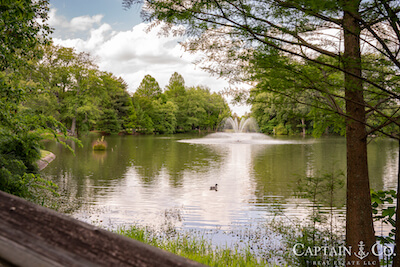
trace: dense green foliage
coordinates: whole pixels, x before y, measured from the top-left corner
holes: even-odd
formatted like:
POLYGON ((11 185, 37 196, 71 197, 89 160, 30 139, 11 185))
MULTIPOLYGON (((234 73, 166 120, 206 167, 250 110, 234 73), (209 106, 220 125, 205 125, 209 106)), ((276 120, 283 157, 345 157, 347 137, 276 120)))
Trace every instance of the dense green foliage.
POLYGON ((41 52, 38 46, 47 42, 46 37, 49 33, 49 29, 44 22, 47 17, 48 1, 35 1, 21 0, 19 1, 2 1, 0 7, 0 83, 0 189, 23 197, 34 198, 36 189, 51 186, 52 184, 41 179, 37 174, 36 160, 40 158, 40 147, 41 133, 51 131, 54 135, 56 129, 61 131, 66 130, 59 122, 50 117, 33 113, 28 109, 22 108, 21 104, 38 90, 38 85, 24 75, 32 70, 32 60, 40 58, 41 52))
MULTIPOLYGON (((262 132, 273 134, 312 133, 317 136, 324 134, 345 134, 345 124, 346 112, 343 73, 335 69, 309 62, 301 63, 281 55, 272 53, 268 54, 261 52, 255 54, 250 72, 252 80, 257 81, 257 85, 252 89, 248 101, 252 106, 252 114, 256 119, 262 132)), ((396 133, 396 128, 389 118, 398 111, 399 104, 384 93, 371 86, 365 85, 365 105, 369 108, 366 123, 371 133, 385 126, 385 134, 391 134, 396 133)), ((394 91, 399 87, 398 78, 395 74, 393 63, 375 55, 365 55, 363 61, 364 75, 375 83, 384 83, 386 87, 394 91)), ((340 63, 321 55, 317 60, 334 65, 340 63)))
MULTIPOLYGON (((51 136, 61 142, 60 135, 68 139, 70 135, 83 134, 91 130, 97 130, 107 133, 115 133, 133 131, 148 133, 173 133, 177 131, 190 131, 194 129, 202 129, 213 130, 224 117, 231 113, 222 97, 204 88, 183 88, 183 96, 164 94, 155 79, 147 75, 133 97, 127 91, 127 85, 122 79, 100 70, 87 53, 76 53, 74 49, 52 45, 49 36, 51 30, 46 23, 49 1, 18 0, 20 1, 1 1, 0 6, 0 104, 1 108, 0 113, 0 190, 32 199, 36 197, 36 189, 53 187, 53 184, 40 178, 36 162, 41 156, 40 150, 42 138, 51 136)), ((171 82, 170 89, 175 86, 175 82, 171 82)))
POLYGON ((340 2, 327 0, 321 1, 219 1, 167 1, 163 0, 147 1, 123 0, 125 7, 145 2, 146 6, 142 13, 144 20, 148 22, 164 21, 169 27, 162 28, 174 32, 173 25, 185 25, 185 34, 191 37, 183 44, 187 51, 204 51, 207 55, 201 62, 202 67, 213 73, 235 81, 251 81, 255 86, 248 101, 252 106, 252 116, 256 118, 261 130, 266 133, 287 134, 298 133, 320 135, 324 133, 345 135, 345 121, 347 116, 345 90, 345 76, 349 71, 346 56, 343 52, 343 40, 339 33, 347 29, 342 20, 343 12, 357 7, 362 17, 359 22, 363 29, 371 35, 379 45, 365 48, 362 55, 362 71, 363 89, 366 100, 365 107, 367 120, 366 125, 368 133, 395 136, 394 125, 399 125, 399 115, 396 102, 400 97, 398 93, 398 71, 400 64, 398 60, 397 41, 400 37, 396 27, 398 19, 398 3, 394 1, 348 1, 340 2), (389 27, 384 30, 373 26, 382 22, 389 27))
MULTIPOLYGON (((400 68, 400 61, 398 44, 400 39, 399 20, 399 1, 386 0, 382 1, 354 0, 335 1, 329 0, 286 1, 276 0, 236 0, 193 1, 179 0, 175 1, 163 0, 123 0, 124 6, 129 7, 135 4, 144 4, 142 11, 143 18, 147 21, 156 23, 165 22, 171 32, 177 33, 173 29, 173 25, 179 24, 184 26, 184 34, 191 36, 185 44, 187 51, 204 51, 205 55, 203 63, 207 69, 219 75, 242 81, 249 78, 254 70, 262 76, 251 80, 260 86, 254 95, 272 90, 273 94, 262 94, 263 100, 274 104, 289 103, 288 112, 282 112, 278 109, 265 111, 270 113, 265 120, 264 107, 257 107, 259 119, 266 123, 264 130, 269 131, 275 127, 275 131, 287 132, 297 124, 292 118, 302 118, 301 128, 306 131, 306 122, 307 108, 293 103, 305 104, 320 107, 323 112, 316 113, 313 119, 313 124, 325 125, 314 128, 329 129, 330 117, 335 124, 338 113, 346 125, 345 130, 347 145, 347 185, 346 242, 348 246, 356 247, 362 240, 366 247, 371 247, 376 241, 372 219, 371 199, 369 185, 367 142, 368 135, 380 133, 395 138, 400 139, 397 131, 393 131, 393 127, 400 126, 400 112, 397 104, 400 96, 396 82, 400 68), (282 72, 273 77, 275 70, 258 67, 271 59, 278 62, 278 66, 270 65, 282 72), (332 75, 337 70, 339 83, 330 83, 332 75), (276 117, 279 123, 268 125, 268 121, 276 117), (377 60, 369 62, 367 53, 377 60), (280 102, 279 94, 288 98, 280 102), (268 79, 273 81, 270 87, 268 79), (278 97, 274 94, 278 90, 278 97)), ((396 256, 393 266, 400 266, 400 238, 397 237, 396 256)), ((377 263, 377 257, 369 253, 364 260, 377 263)), ((346 261, 357 260, 356 255, 347 255, 346 261)), ((400 237, 400 220, 398 220, 396 236, 400 237)), ((400 217, 400 205, 396 214, 400 217)))
POLYGON ((71 48, 60 47, 60 46, 49 45, 44 47, 44 54, 42 59, 35 64, 35 68, 31 73, 32 79, 42 86, 37 94, 24 104, 27 108, 34 110, 38 114, 52 116, 59 121, 68 127, 73 135, 77 134, 81 134, 94 129, 100 130, 109 133, 117 133, 132 127, 131 119, 134 114, 134 110, 132 102, 127 90, 127 86, 123 80, 115 77, 110 73, 99 71, 88 54, 84 53, 77 53, 71 48))
MULTIPOLYGON (((332 133, 345 135, 345 123, 343 115, 344 111, 344 103, 343 99, 344 93, 344 77, 339 71, 326 67, 325 68, 309 62, 301 63, 282 56, 278 54, 266 54, 262 52, 256 54, 253 60, 252 79, 257 81, 257 85, 251 91, 249 101, 252 105, 252 112, 263 132, 273 134, 294 134, 298 133, 320 135, 323 133, 332 133)), ((321 57, 319 60, 324 61, 330 59, 321 57)))
POLYGON ((34 64, 35 69, 31 70, 32 80, 41 86, 37 93, 23 104, 26 108, 42 115, 51 116, 68 127, 72 135, 83 134, 92 130, 97 130, 107 133, 129 132, 152 133, 166 133, 185 132, 197 129, 215 130, 222 119, 230 114, 229 108, 222 97, 217 94, 211 94, 207 88, 186 88, 182 77, 176 73, 172 75, 170 83, 164 93, 155 79, 147 74, 131 98, 128 92, 126 83, 120 78, 116 78, 110 73, 99 71, 88 53, 76 53, 74 49, 51 45, 43 47, 43 58, 34 64), (181 80, 181 84, 175 80, 178 75, 181 80))
POLYGON ((209 89, 200 86, 196 87, 186 87, 183 77, 175 72, 171 77, 164 93, 155 79, 149 75, 145 76, 140 85, 133 96, 133 102, 135 107, 137 118, 133 121, 138 132, 149 133, 165 133, 188 132, 195 130, 199 130, 215 131, 222 120, 230 115, 230 110, 226 102, 221 95, 215 93, 211 93, 209 89))

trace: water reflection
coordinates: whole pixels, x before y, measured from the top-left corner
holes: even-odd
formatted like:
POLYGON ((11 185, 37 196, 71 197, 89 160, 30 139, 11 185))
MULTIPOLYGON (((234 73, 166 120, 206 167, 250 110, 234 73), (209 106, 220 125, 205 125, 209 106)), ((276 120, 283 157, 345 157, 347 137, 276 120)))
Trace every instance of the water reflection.
MULTIPOLYGON (((336 170, 346 170, 345 142, 343 138, 323 138, 319 139, 305 138, 260 138, 236 142, 235 138, 227 142, 219 142, 209 137, 201 138, 197 136, 107 136, 108 150, 102 153, 92 151, 90 144, 97 136, 83 138, 84 148, 76 148, 76 156, 61 146, 50 142, 46 144, 47 148, 58 156, 45 170, 45 174, 70 193, 71 200, 78 197, 85 205, 74 213, 75 217, 90 222, 101 222, 112 226, 137 222, 150 225, 162 224, 171 217, 166 215, 168 210, 175 210, 179 215, 173 223, 184 228, 196 228, 209 229, 217 227, 227 229, 235 225, 239 227, 261 221, 265 221, 266 217, 282 214, 302 218, 310 213, 310 204, 308 200, 292 198, 293 185, 298 175, 306 176, 336 170), (218 191, 209 190, 210 186, 218 184, 218 191)), ((369 148, 370 171, 372 187, 376 189, 386 189, 395 187, 397 167, 397 143, 390 140, 381 140, 370 143, 369 148)), ((344 190, 337 195, 344 205, 345 195, 344 190)))

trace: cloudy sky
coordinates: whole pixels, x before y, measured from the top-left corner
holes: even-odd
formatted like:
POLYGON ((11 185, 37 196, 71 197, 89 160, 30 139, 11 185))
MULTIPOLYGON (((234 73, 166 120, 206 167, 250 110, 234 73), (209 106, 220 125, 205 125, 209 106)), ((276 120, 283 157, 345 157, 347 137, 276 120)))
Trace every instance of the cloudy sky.
MULTIPOLYGON (((53 39, 56 44, 75 48, 77 52, 85 51, 90 53, 95 59, 101 70, 108 71, 123 78, 129 84, 129 91, 135 91, 146 74, 152 75, 159 83, 162 88, 167 85, 170 77, 175 71, 181 74, 184 78, 187 86, 205 85, 213 91, 218 91, 230 86, 224 79, 217 79, 193 64, 196 55, 185 53, 178 42, 183 40, 179 37, 159 37, 156 30, 145 32, 147 25, 143 23, 140 17, 140 6, 135 6, 128 10, 122 9, 122 0, 50 0, 50 14, 49 25, 54 28, 53 39)), ((240 115, 248 111, 249 107, 231 105, 231 109, 240 115)))

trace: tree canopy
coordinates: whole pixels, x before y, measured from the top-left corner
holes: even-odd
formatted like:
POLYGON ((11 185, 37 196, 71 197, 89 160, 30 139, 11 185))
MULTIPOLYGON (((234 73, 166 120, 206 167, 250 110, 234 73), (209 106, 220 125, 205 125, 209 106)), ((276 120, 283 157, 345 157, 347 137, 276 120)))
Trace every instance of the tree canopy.
POLYGON ((174 133, 196 131, 206 130, 207 131, 215 131, 224 118, 230 115, 230 109, 223 97, 216 93, 211 93, 208 88, 199 86, 195 87, 186 87, 184 79, 181 75, 176 72, 171 75, 169 83, 166 87, 164 92, 162 92, 156 80, 151 75, 146 75, 143 79, 139 87, 133 95, 133 102, 138 115, 135 121, 136 127, 139 132, 150 133, 174 133))
POLYGON ((19 1, 2 1, 0 5, 0 102, 0 115, 0 189, 20 196, 33 198, 35 190, 50 184, 41 179, 37 174, 36 160, 40 158, 40 133, 45 131, 64 130, 63 126, 54 119, 39 115, 35 116, 28 111, 21 108, 21 104, 28 99, 30 95, 38 90, 41 86, 23 76, 32 69, 31 60, 40 58, 41 51, 39 47, 46 42, 50 29, 45 22, 47 18, 48 1, 35 1, 21 0, 19 1))
MULTIPOLYGON (((303 65, 301 73, 296 73, 297 78, 307 71, 307 65, 314 63, 319 72, 324 67, 339 71, 343 78, 343 95, 327 93, 328 99, 333 97, 344 100, 344 108, 334 104, 341 101, 331 101, 332 107, 331 111, 341 112, 346 124, 347 154, 347 192, 346 241, 349 246, 356 247, 362 240, 368 249, 375 243, 371 211, 371 202, 368 173, 367 150, 367 137, 369 133, 377 131, 384 132, 386 125, 393 124, 399 126, 399 117, 398 110, 394 109, 387 115, 383 116, 386 123, 367 129, 367 118, 372 113, 382 115, 379 104, 390 99, 400 99, 396 87, 388 87, 386 82, 390 76, 386 75, 384 79, 376 79, 381 70, 375 69, 374 75, 366 75, 363 63, 367 58, 363 56, 367 52, 382 58, 398 73, 400 65, 398 56, 400 36, 398 12, 400 7, 398 1, 384 0, 385 1, 354 0, 334 1, 330 0, 283 1, 279 0, 266 1, 240 0, 235 1, 217 0, 210 1, 196 0, 191 1, 183 0, 174 1, 160 0, 123 0, 125 8, 137 3, 145 3, 141 13, 145 21, 156 23, 163 21, 174 31, 173 25, 180 24, 185 26, 185 34, 189 36, 185 46, 188 51, 204 51, 207 57, 202 66, 210 71, 235 80, 248 80, 251 75, 247 70, 260 66, 260 54, 268 56, 277 54, 290 59, 277 67, 292 68, 293 62, 303 65), (365 92, 379 91, 370 99, 366 99, 365 92), (375 99, 375 106, 365 101, 375 99)), ((366 260, 379 265, 376 258, 370 253, 366 260)), ((325 96, 319 87, 312 89, 321 96, 325 96)), ((357 260, 354 255, 349 255, 346 261, 357 260)), ((259 84, 263 79, 256 79, 259 84)))

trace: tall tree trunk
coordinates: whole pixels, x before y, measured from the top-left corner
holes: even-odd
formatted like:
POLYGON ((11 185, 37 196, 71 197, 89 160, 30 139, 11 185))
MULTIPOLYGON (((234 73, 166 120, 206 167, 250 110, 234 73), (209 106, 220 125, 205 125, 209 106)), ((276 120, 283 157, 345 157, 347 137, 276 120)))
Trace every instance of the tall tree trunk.
POLYGON ((71 134, 75 136, 76 134, 76 117, 75 117, 73 118, 72 119, 71 130, 71 134))
POLYGON ((397 199, 396 208, 396 213, 395 234, 395 248, 394 253, 395 255, 393 261, 393 267, 400 267, 400 138, 398 142, 399 142, 398 152, 399 152, 398 159, 398 163, 397 184, 397 194, 396 201, 397 199))
POLYGON ((360 27, 358 20, 360 14, 358 13, 360 1, 350 0, 345 1, 343 22, 344 28, 344 40, 345 50, 343 59, 345 69, 348 73, 345 74, 345 82, 346 112, 348 116, 346 121, 347 163, 347 193, 346 216, 346 240, 347 246, 352 248, 352 254, 346 256, 346 266, 355 266, 351 261, 358 262, 362 265, 379 266, 379 259, 372 254, 371 247, 375 244, 376 240, 373 226, 371 200, 368 171, 367 152, 367 140, 365 124, 365 111, 362 81, 356 76, 361 77, 360 27))
POLYGON ((301 118, 302 128, 302 134, 304 138, 306 135, 306 130, 305 119, 303 118, 301 118))
MULTIPOLYGON (((73 136, 76 136, 77 134, 76 123, 76 119, 78 115, 77 109, 78 109, 79 102, 76 102, 75 102, 74 106, 75 112, 74 117, 72 119, 71 132, 73 136)), ((78 84, 76 93, 75 97, 77 101, 79 101, 80 92, 80 88, 79 86, 81 79, 79 76, 77 79, 78 82, 76 83, 78 84)))

